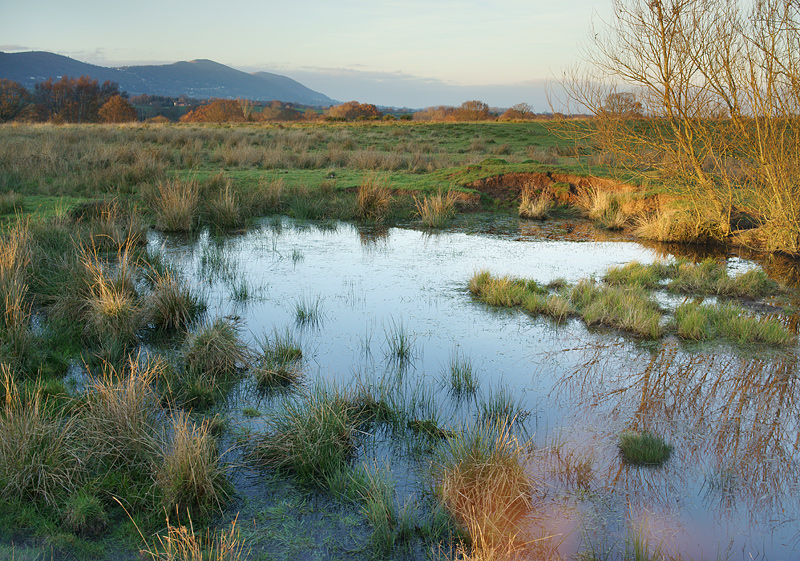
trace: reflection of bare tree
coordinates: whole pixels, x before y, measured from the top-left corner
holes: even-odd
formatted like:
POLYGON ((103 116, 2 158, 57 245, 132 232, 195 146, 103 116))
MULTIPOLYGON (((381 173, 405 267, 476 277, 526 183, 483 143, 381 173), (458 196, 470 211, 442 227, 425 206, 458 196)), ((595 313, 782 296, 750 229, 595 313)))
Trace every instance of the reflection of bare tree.
MULTIPOLYGON (((666 341, 657 348, 621 357, 606 347, 591 350, 584 363, 560 381, 560 389, 569 391, 588 408, 602 407, 626 422, 630 428, 671 434, 681 461, 670 467, 670 481, 665 487, 672 488, 698 464, 709 464, 713 472, 704 483, 705 499, 726 508, 742 504, 752 512, 780 508, 784 501, 789 503, 798 465, 796 454, 800 446, 800 397, 797 378, 798 362, 796 354, 788 353, 743 357, 728 353, 684 352, 675 341, 666 341)), ((664 476, 652 471, 648 473, 614 464, 609 475, 614 487, 652 498, 664 476)))

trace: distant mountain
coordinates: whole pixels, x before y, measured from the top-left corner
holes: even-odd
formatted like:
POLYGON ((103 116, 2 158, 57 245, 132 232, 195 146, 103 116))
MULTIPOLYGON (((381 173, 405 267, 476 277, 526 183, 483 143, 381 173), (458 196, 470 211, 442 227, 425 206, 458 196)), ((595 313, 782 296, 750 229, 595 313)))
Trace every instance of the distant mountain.
POLYGON ((182 95, 201 99, 213 97, 224 98, 242 98, 264 101, 277 100, 308 105, 332 105, 335 101, 285 76, 263 72, 249 74, 206 59, 163 65, 131 66, 116 68, 110 68, 84 63, 65 56, 44 52, 0 53, 0 78, 11 79, 31 88, 37 83, 51 77, 56 79, 64 75, 75 77, 86 75, 101 82, 109 80, 119 83, 120 89, 132 94, 146 94, 176 97, 182 95))

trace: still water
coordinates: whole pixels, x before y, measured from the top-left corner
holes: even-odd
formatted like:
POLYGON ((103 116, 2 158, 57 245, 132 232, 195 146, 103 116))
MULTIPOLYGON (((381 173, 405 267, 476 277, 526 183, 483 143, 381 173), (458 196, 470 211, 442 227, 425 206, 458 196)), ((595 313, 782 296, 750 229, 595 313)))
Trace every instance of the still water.
MULTIPOLYGON (((321 379, 343 384, 392 372, 403 377, 404 386, 430 393, 429 405, 443 426, 476 420, 479 399, 505 392, 513 395, 523 413, 525 434, 532 442, 530 468, 536 479, 534 534, 548 538, 548 557, 570 559, 587 550, 621 559, 633 535, 666 553, 693 559, 758 559, 781 560, 800 558, 800 485, 797 478, 800 405, 798 401, 796 348, 783 351, 733 348, 719 343, 702 346, 681 344, 676 341, 642 342, 607 329, 591 329, 575 318, 561 325, 513 310, 495 309, 472 300, 466 283, 477 270, 534 279, 542 283, 600 277, 609 266, 671 258, 662 251, 570 221, 544 224, 472 215, 446 232, 431 234, 409 227, 363 228, 344 223, 306 223, 283 218, 269 218, 241 235, 188 239, 152 234, 149 245, 160 249, 207 297, 210 315, 239 317, 243 337, 253 345, 270 334, 291 332, 303 347, 306 384, 321 379), (622 431, 630 429, 658 431, 675 447, 672 456, 662 468, 630 468, 620 460, 615 441, 622 431), (445 371, 453 353, 468 357, 479 374, 480 390, 473 401, 456 400, 447 391, 445 371), (412 343, 411 360, 401 368, 390 358, 391 339, 400 330, 412 343), (298 322, 298 309, 314 310, 314 322, 298 322)), ((399 452, 378 446, 362 453, 391 463, 396 471, 398 502, 415 488, 414 470, 399 452)), ((728 266, 733 273, 758 265, 730 255, 728 266)), ((230 405, 237 411, 249 402, 245 398, 230 405)))

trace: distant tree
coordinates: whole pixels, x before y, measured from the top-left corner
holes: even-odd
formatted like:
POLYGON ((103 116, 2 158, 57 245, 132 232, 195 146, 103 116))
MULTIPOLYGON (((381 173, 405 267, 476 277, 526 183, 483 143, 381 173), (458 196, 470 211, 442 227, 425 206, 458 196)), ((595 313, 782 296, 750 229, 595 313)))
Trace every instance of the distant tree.
POLYGON ((246 121, 250 121, 252 119, 250 118, 254 107, 253 101, 248 99, 241 98, 237 100, 238 102, 243 116, 246 121))
POLYGON ((0 79, 0 122, 7 122, 14 119, 22 113, 31 102, 32 97, 26 88, 20 84, 11 80, 4 79, 0 79))
POLYGON ((532 119, 536 116, 531 106, 526 103, 519 103, 506 110, 500 117, 500 120, 527 120, 532 119))
POLYGON ((100 108, 107 100, 116 95, 121 95, 117 83, 106 81, 101 87, 97 81, 85 75, 75 79, 64 75, 57 83, 51 78, 34 86, 34 99, 36 106, 36 112, 41 120, 52 120, 58 122, 85 123, 97 121, 99 117, 98 113, 100 108))
POLYGON ((363 104, 355 101, 351 101, 340 105, 329 108, 325 115, 326 119, 333 120, 344 120, 346 121, 361 120, 381 119, 382 114, 375 105, 369 104, 363 104))
POLYGON ((264 108, 258 115, 258 120, 267 122, 288 121, 294 121, 303 119, 304 114, 288 104, 285 105, 280 102, 272 102, 269 106, 264 108))
POLYGON ((190 111, 181 117, 180 122, 213 122, 217 123, 230 122, 244 122, 245 120, 242 108, 237 100, 224 100, 218 99, 190 111))
POLYGON ((416 121, 441 121, 445 120, 451 116, 455 110, 453 107, 443 106, 436 106, 434 107, 430 107, 414 113, 412 118, 416 121))
POLYGON ((635 94, 631 92, 614 92, 607 95, 602 106, 602 111, 615 116, 625 118, 643 118, 643 109, 642 105, 637 99, 635 94))
POLYGON ((118 123, 136 121, 137 117, 136 109, 125 99, 120 95, 115 95, 105 102, 98 112, 99 120, 106 123, 118 123))
POLYGON ((488 105, 482 101, 474 100, 464 101, 461 106, 454 111, 450 117, 452 120, 461 121, 474 121, 485 120, 490 117, 488 105))

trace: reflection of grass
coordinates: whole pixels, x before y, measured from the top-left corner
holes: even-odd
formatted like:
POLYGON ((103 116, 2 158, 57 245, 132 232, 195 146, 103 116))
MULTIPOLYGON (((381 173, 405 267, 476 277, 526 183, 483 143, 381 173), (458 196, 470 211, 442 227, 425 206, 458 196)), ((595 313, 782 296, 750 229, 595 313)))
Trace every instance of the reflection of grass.
POLYGON ((620 435, 618 445, 623 458, 628 464, 639 465, 658 466, 667 461, 670 456, 673 449, 672 446, 666 443, 663 438, 647 431, 634 431, 630 430, 624 432, 620 435))
POLYGON ((525 409, 521 395, 515 397, 510 388, 504 384, 499 384, 495 387, 489 389, 486 393, 482 395, 478 403, 479 416, 482 421, 491 425, 500 424, 509 426, 513 424, 522 422, 530 413, 525 409))

